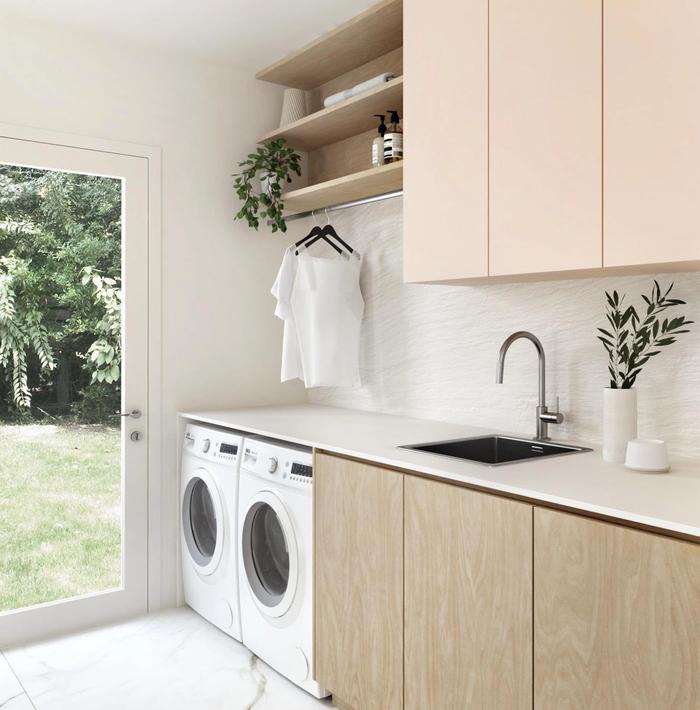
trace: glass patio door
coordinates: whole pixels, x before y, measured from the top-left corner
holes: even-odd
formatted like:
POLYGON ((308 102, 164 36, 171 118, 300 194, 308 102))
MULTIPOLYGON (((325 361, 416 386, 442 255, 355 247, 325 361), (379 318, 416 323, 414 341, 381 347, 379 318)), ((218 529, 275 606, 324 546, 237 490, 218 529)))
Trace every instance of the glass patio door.
POLYGON ((148 439, 148 159, 54 144, 0 137, 0 647, 133 615, 147 611, 148 439))

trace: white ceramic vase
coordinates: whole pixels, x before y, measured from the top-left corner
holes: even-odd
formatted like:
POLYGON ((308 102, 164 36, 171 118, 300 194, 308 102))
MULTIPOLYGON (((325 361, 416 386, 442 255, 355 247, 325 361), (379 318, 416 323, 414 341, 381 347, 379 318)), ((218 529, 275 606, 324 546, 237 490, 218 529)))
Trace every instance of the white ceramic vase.
POLYGON ((603 422, 603 459, 607 462, 624 463, 625 459, 627 443, 637 437, 637 392, 636 388, 624 389, 604 388, 603 422))
POLYGON ((289 88, 284 90, 283 102, 280 121, 280 128, 300 119, 307 115, 306 104, 306 91, 299 89, 289 88))

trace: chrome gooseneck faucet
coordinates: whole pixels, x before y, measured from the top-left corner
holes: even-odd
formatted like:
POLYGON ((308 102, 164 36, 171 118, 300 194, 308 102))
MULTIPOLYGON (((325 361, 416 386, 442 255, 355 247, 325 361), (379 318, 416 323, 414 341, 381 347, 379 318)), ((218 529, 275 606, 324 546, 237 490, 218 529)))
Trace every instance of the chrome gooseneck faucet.
POLYGON ((539 339, 531 333, 526 331, 518 331, 509 336, 504 342, 499 351, 496 383, 502 384, 503 380, 505 356, 512 344, 518 339, 527 339, 533 343, 538 353, 539 369, 538 385, 539 393, 539 401, 536 411, 536 435, 535 440, 549 441, 548 430, 548 424, 561 424, 565 417, 560 413, 557 399, 557 412, 549 412, 546 404, 545 379, 546 374, 545 355, 543 347, 539 339))

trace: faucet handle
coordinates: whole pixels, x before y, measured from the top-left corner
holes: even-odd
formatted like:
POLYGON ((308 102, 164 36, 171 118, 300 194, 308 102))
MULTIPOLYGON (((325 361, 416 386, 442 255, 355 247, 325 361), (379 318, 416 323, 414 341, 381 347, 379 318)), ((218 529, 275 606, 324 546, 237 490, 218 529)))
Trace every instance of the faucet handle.
POLYGON ((564 419, 564 415, 559 411, 559 398, 557 395, 556 402, 556 410, 552 412, 548 411, 546 407, 543 409, 545 410, 540 413, 539 417, 541 420, 549 424, 559 424, 563 423, 564 419))
POLYGON ((563 423, 564 419, 564 415, 560 411, 560 400, 558 395, 556 398, 556 408, 554 414, 555 418, 553 423, 559 424, 563 423))

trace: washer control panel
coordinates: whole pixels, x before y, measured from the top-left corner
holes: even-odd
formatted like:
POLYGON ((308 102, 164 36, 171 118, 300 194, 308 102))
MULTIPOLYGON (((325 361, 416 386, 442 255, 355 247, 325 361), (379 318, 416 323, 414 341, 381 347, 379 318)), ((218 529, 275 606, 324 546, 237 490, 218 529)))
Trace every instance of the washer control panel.
POLYGON ((239 453, 242 449, 243 441, 242 435, 232 431, 228 431, 196 424, 188 424, 186 429, 183 446, 183 452, 199 458, 235 468, 238 462, 239 453))
POLYGON ((310 490, 313 480, 312 455, 309 449, 270 440, 247 439, 244 442, 241 468, 254 473, 264 479, 271 480, 297 488, 310 490))

